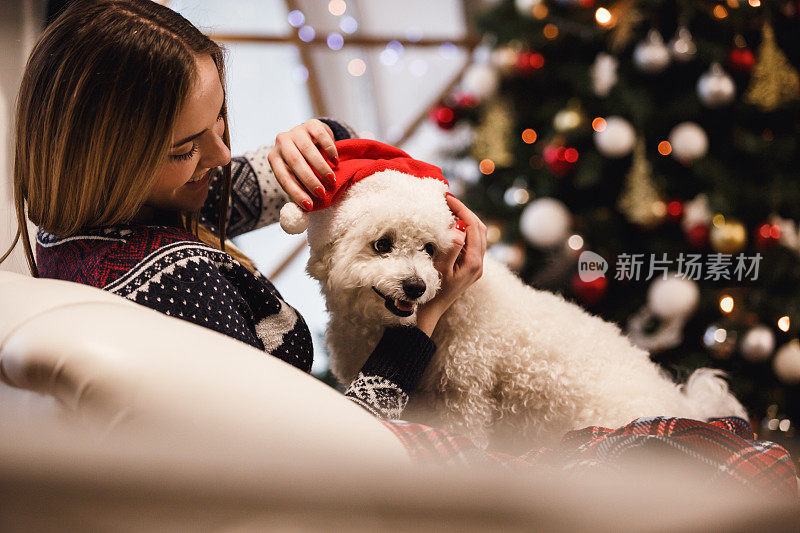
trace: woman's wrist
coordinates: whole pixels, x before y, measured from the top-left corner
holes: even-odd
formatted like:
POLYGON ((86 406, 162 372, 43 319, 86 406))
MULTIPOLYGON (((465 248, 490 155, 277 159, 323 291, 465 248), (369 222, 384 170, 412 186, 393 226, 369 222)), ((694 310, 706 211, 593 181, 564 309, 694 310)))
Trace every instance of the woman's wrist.
POLYGON ((419 329, 429 337, 431 337, 436 326, 443 313, 436 304, 432 302, 431 304, 419 308, 417 312, 417 320, 416 327, 419 329))

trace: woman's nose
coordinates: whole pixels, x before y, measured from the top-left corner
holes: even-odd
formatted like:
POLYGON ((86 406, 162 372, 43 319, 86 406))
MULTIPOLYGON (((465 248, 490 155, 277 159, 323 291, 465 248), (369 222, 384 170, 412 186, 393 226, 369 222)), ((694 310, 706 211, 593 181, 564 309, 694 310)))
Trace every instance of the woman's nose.
POLYGON ((221 137, 214 132, 208 132, 204 137, 201 147, 201 151, 200 166, 211 168, 224 165, 230 162, 231 158, 231 154, 230 149, 226 146, 221 137))

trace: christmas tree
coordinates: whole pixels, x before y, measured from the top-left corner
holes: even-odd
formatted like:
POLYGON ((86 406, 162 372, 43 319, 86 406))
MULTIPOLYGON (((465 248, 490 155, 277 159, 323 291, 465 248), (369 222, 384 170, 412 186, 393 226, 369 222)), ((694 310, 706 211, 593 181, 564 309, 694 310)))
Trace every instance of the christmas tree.
POLYGON ((485 40, 458 89, 433 110, 430 117, 454 139, 471 139, 468 145, 453 141, 444 165, 458 191, 489 225, 490 252, 513 268, 532 286, 560 292, 623 328, 633 340, 680 380, 702 365, 726 370, 734 393, 748 409, 758 436, 792 445, 800 419, 800 243, 797 222, 800 217, 800 77, 800 2, 780 0, 518 0, 496 3, 475 22, 485 40))

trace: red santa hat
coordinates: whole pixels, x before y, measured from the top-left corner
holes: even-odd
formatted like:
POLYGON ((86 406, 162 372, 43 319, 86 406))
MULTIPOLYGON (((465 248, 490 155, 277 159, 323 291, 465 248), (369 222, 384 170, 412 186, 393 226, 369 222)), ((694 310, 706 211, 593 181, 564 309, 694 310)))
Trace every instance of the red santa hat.
MULTIPOLYGON (((420 178, 432 178, 448 184, 439 167, 414 159, 400 149, 377 141, 365 139, 348 139, 335 142, 339 158, 338 168, 334 172, 334 185, 327 187, 323 198, 312 198, 313 206, 310 211, 315 211, 327 208, 334 204, 351 185, 367 177, 386 170, 393 170, 420 178)), ((280 214, 280 225, 287 233, 294 234, 301 233, 307 229, 309 214, 291 201, 282 207, 280 214)))

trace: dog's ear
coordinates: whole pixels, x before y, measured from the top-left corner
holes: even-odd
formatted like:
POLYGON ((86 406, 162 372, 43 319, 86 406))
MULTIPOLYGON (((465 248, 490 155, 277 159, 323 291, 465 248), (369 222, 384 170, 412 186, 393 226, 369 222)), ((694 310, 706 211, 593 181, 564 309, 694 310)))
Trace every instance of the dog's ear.
POLYGON ((315 250, 312 248, 306 270, 311 277, 324 284, 327 280, 328 275, 331 267, 334 243, 328 243, 320 250, 315 250))

